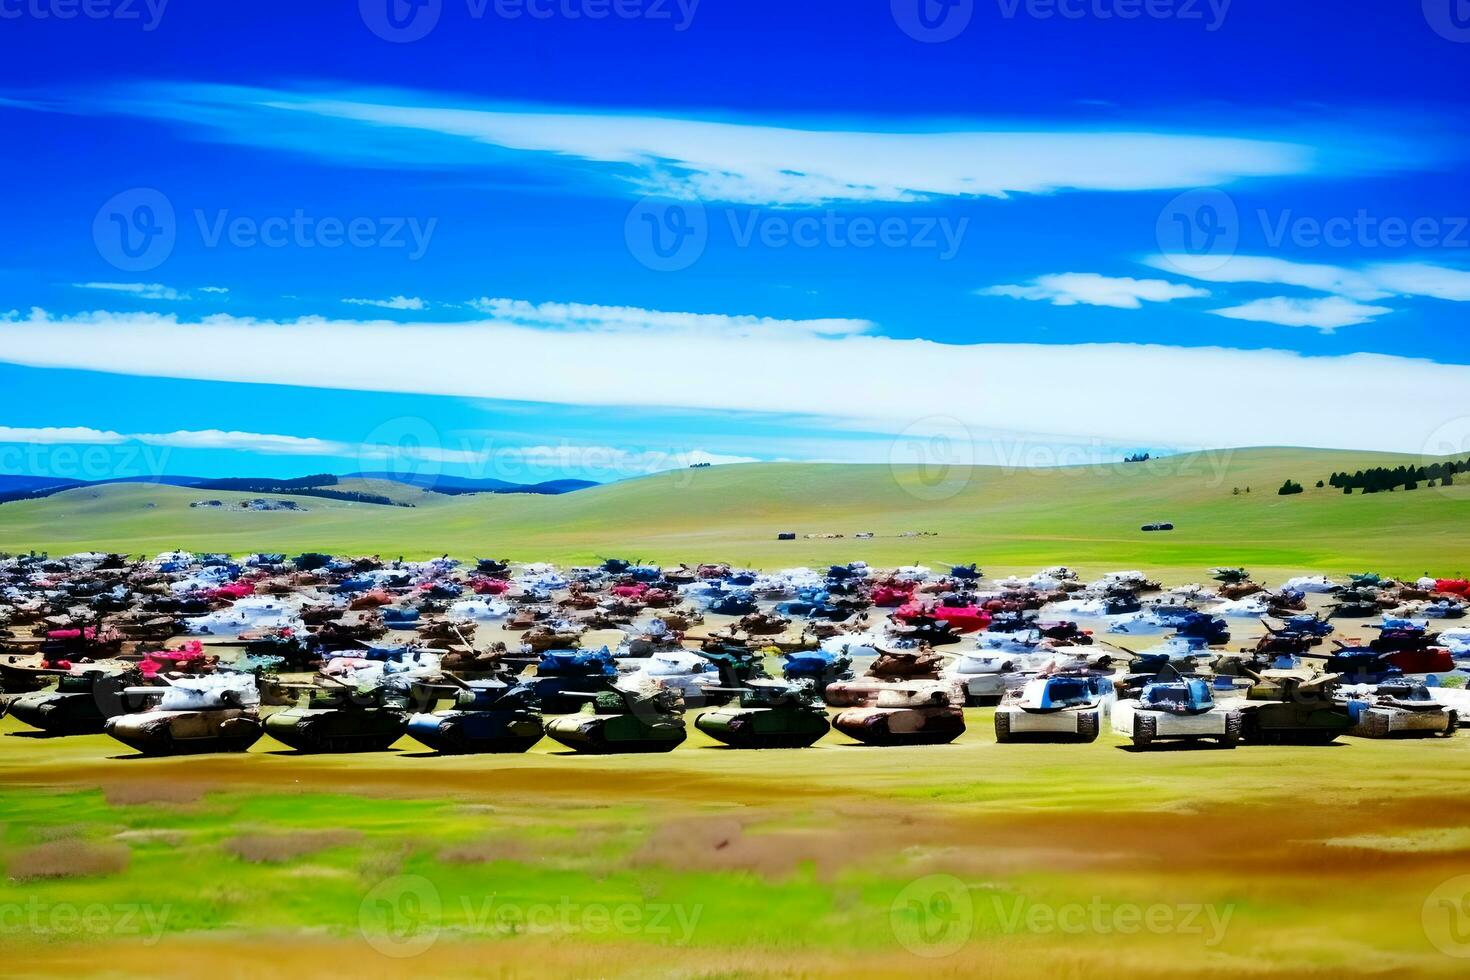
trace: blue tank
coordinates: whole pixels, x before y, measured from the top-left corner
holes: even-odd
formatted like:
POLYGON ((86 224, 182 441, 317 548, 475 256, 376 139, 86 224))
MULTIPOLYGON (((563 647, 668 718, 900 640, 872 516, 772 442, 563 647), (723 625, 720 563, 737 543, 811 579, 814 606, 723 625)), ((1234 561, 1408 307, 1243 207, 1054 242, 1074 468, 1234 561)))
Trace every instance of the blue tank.
POLYGON ((525 752, 543 737, 544 731, 538 700, 530 684, 491 680, 465 684, 456 692, 454 708, 428 713, 415 714, 409 721, 408 734, 433 750, 445 754, 509 753, 525 752))

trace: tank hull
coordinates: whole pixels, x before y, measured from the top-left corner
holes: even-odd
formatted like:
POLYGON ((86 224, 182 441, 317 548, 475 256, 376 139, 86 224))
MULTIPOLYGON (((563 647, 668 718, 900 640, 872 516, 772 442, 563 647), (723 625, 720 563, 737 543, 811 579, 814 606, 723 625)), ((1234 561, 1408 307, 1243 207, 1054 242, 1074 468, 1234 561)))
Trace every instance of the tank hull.
POLYGON ((320 708, 316 709, 289 709, 270 716, 265 723, 265 733, 291 748, 304 753, 347 753, 385 750, 401 738, 407 729, 408 715, 398 710, 377 708, 358 710, 320 708))
POLYGON ((544 729, 540 716, 527 711, 465 711, 450 710, 429 714, 417 714, 410 719, 407 732, 414 739, 442 754, 475 754, 520 753, 528 750, 544 737, 544 729))
POLYGON ((117 716, 106 722, 105 733, 142 754, 157 756, 242 752, 248 750, 264 733, 264 726, 256 712, 239 709, 223 709, 208 711, 155 711, 117 716))
POLYGON ((695 719, 695 725, 701 731, 725 745, 742 749, 799 748, 808 747, 825 736, 832 726, 823 712, 766 710, 762 711, 736 709, 709 711, 695 719))
POLYGON ((581 715, 556 719, 546 725, 546 734, 558 742, 578 752, 596 754, 633 753, 655 753, 671 751, 686 740, 687 733, 682 722, 659 722, 648 724, 629 716, 609 716, 581 715))
POLYGON ((965 732, 964 716, 961 709, 952 706, 942 707, 889 708, 868 707, 847 709, 841 712, 831 722, 838 731, 864 744, 886 746, 948 744, 965 732))
POLYGON ((39 692, 34 694, 19 696, 10 701, 8 713, 22 723, 54 735, 101 734, 107 719, 96 699, 90 694, 62 694, 39 692))

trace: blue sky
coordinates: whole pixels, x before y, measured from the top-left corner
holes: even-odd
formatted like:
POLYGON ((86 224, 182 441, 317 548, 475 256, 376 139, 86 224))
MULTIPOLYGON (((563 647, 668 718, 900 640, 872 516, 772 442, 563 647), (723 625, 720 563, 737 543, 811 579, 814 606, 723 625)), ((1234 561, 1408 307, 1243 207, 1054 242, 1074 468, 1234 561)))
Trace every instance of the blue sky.
POLYGON ((149 472, 277 475, 396 467, 522 479, 614 478, 706 460, 1074 462, 1123 452, 1276 443, 1431 452, 1469 450, 1470 201, 1463 105, 1470 74, 1470 22, 1456 2, 1284 5, 1256 0, 901 0, 797 5, 750 0, 376 0, 314 5, 0 0, 0 175, 9 189, 0 271, 0 471, 88 478, 149 472))

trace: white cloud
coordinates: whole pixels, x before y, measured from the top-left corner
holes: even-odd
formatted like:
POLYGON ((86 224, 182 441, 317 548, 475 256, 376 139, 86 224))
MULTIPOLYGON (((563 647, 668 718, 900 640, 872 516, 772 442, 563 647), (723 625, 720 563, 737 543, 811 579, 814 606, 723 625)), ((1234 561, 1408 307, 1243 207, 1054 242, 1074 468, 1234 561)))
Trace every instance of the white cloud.
POLYGON ((20 427, 0 426, 0 443, 43 444, 73 444, 96 445, 114 444, 126 441, 128 437, 115 432, 85 427, 20 427))
POLYGON ((171 287, 156 283, 85 282, 72 284, 74 288, 117 292, 132 295, 143 299, 175 301, 189 298, 187 293, 182 293, 171 287))
POLYGON ((1238 306, 1209 311, 1217 315, 1231 319, 1272 323, 1294 327, 1312 327, 1329 334, 1337 328, 1365 323, 1378 316, 1393 312, 1391 308, 1361 304, 1346 298, 1333 296, 1320 298, 1298 298, 1276 297, 1258 299, 1238 306))
POLYGON ((1024 300, 1048 301, 1057 306, 1087 305, 1131 309, 1141 308, 1143 301, 1166 302, 1176 299, 1209 296, 1208 290, 1158 279, 1137 279, 1129 277, 1108 277, 1093 273, 1064 273, 1038 276, 1026 284, 999 285, 979 290, 980 295, 1003 296, 1024 300))
POLYGON ((1309 173, 1317 164, 1317 150, 1301 144, 1240 136, 1151 131, 1142 126, 1116 131, 1036 128, 984 121, 922 125, 906 131, 878 131, 877 127, 834 129, 813 121, 778 125, 645 114, 475 104, 438 94, 409 91, 344 91, 311 93, 217 85, 158 83, 126 89, 112 99, 88 99, 87 109, 171 119, 244 143, 275 146, 336 159, 388 161, 401 166, 544 166, 556 162, 596 168, 638 193, 747 204, 806 205, 845 201, 911 201, 937 197, 1002 197, 1017 193, 1044 194, 1070 190, 1128 191, 1216 186, 1239 178, 1309 173))
POLYGON ((166 433, 129 435, 125 438, 149 445, 185 449, 219 449, 252 452, 274 455, 345 455, 353 450, 342 443, 312 438, 288 435, 212 430, 183 430, 166 433))
POLYGON ((521 300, 483 297, 468 302, 471 308, 504 321, 529 325, 590 330, 636 330, 702 332, 730 336, 787 335, 798 334, 837 336, 865 333, 876 326, 868 320, 841 319, 788 320, 748 315, 702 314, 649 310, 643 308, 548 302, 536 304, 521 300))
POLYGON ((1359 268, 1298 262, 1280 258, 1242 255, 1232 256, 1217 269, 1198 269, 1198 258, 1189 256, 1155 255, 1144 260, 1150 266, 1205 281, 1220 283, 1255 283, 1293 286, 1367 302, 1395 296, 1428 297, 1454 301, 1470 301, 1470 272, 1426 263, 1378 263, 1359 268))
POLYGON ((444 395, 574 405, 747 411, 844 418, 874 431, 901 433, 917 420, 950 419, 968 428, 1054 434, 1058 440, 1104 438, 1125 445, 1221 447, 1280 443, 1280 419, 1292 418, 1292 443, 1330 448, 1419 451, 1441 422, 1470 415, 1470 366, 1372 354, 1312 358, 1289 352, 1124 344, 948 344, 873 336, 776 335, 759 343, 697 331, 535 329, 494 319, 456 324, 397 324, 312 318, 280 323, 216 315, 187 323, 172 315, 96 312, 56 319, 39 310, 0 323, 0 362, 179 378, 444 395), (1373 390, 1373 399, 1342 398, 1343 391, 1373 390), (544 365, 546 370, 497 369, 493 366, 544 365))
POLYGON ((216 286, 208 286, 200 287, 199 291, 208 294, 228 294, 230 290, 226 287, 216 286))
POLYGON ((398 295, 387 299, 345 298, 342 302, 350 305, 369 306, 395 310, 422 311, 427 305, 422 298, 398 295))

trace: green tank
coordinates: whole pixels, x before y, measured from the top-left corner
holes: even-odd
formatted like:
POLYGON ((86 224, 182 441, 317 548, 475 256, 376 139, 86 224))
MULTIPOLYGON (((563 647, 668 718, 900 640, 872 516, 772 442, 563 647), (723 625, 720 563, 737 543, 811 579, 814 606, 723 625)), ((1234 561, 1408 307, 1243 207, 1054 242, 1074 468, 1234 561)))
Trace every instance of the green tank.
POLYGON ((1354 726, 1354 718, 1348 707, 1333 700, 1339 676, 1306 668, 1270 669, 1257 672, 1242 667, 1242 672, 1253 680, 1242 713, 1242 741, 1256 744, 1329 744, 1354 726))
POLYGON ((101 734, 108 718, 134 710, 145 702, 139 699, 130 699, 126 693, 129 684, 138 680, 137 672, 95 669, 60 672, 55 689, 20 695, 9 701, 8 712, 20 722, 55 735, 101 734))
POLYGON ((601 692, 562 692, 591 701, 591 710, 554 719, 546 725, 546 735, 578 752, 599 753, 667 752, 681 744, 687 736, 677 694, 666 690, 645 693, 615 687, 601 692))
POLYGON ((302 703, 269 716, 265 724, 266 733, 297 751, 312 753, 337 753, 385 750, 405 734, 409 719, 409 699, 406 692, 383 685, 356 687, 327 679, 337 686, 325 687, 312 686, 307 689, 302 703))
POLYGON ((744 687, 724 689, 738 694, 738 703, 700 714, 694 721, 698 729, 723 744, 740 749, 797 748, 808 747, 824 736, 831 728, 825 711, 809 687, 778 682, 754 682, 744 687))

